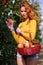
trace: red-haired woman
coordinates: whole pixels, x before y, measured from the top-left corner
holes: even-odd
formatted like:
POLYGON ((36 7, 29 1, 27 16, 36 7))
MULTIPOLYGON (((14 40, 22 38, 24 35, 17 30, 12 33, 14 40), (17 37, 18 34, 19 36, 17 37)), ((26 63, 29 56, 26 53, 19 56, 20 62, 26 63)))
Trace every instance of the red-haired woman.
MULTIPOLYGON (((9 26, 8 20, 6 23, 8 27, 11 31, 14 38, 18 44, 18 48, 20 43, 23 44, 22 43, 26 44, 26 43, 30 41, 28 40, 34 40, 35 38, 37 25, 37 17, 32 8, 30 4, 25 2, 26 3, 22 3, 20 7, 20 12, 22 20, 23 18, 23 22, 21 22, 18 26, 15 33, 13 25, 13 23, 10 25, 9 26), (30 35, 31 33, 31 37, 30 35), (17 32, 17 33, 16 34, 16 32, 17 32)), ((25 55, 27 56, 19 54, 19 52, 17 52, 17 65, 32 65, 30 64, 35 65, 37 65, 38 58, 38 54, 30 55, 25 55)), ((22 45, 20 46, 23 47, 22 45)), ((13 20, 11 21, 13 22, 13 20)))

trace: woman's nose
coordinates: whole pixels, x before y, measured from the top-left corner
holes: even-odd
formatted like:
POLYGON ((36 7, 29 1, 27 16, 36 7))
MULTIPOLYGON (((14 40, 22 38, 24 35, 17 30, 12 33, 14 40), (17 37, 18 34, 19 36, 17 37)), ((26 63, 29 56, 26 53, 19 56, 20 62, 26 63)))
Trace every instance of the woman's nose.
POLYGON ((26 12, 21 13, 24 15, 25 13, 26 12))

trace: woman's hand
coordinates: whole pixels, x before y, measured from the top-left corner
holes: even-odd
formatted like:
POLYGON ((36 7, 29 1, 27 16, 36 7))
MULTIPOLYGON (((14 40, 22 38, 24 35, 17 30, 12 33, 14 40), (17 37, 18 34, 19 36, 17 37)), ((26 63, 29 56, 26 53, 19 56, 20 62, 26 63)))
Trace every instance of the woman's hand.
POLYGON ((17 28, 16 31, 18 34, 21 34, 21 29, 19 28, 17 28))
POLYGON ((13 20, 12 19, 8 19, 6 22, 8 28, 12 31, 14 31, 13 22, 13 20), (12 23, 11 24, 11 22, 12 22, 12 23))

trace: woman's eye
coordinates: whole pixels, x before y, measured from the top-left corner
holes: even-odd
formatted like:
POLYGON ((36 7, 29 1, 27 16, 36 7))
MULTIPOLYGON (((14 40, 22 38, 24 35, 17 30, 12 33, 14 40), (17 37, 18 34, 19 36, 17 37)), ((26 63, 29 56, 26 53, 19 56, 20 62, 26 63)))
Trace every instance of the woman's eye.
POLYGON ((27 12, 25 11, 20 11, 23 12, 27 12))
POLYGON ((25 10, 24 12, 26 12, 25 10))

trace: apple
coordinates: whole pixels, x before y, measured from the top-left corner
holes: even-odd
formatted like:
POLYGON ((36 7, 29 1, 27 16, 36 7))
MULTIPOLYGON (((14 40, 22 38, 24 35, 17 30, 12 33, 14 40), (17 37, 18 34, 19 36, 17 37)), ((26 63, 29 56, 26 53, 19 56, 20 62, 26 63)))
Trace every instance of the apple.
POLYGON ((25 47, 29 47, 30 45, 31 44, 27 41, 26 40, 25 47))
POLYGON ((13 20, 9 18, 10 19, 7 19, 8 24, 11 25, 13 24, 13 20))
POLYGON ((23 48, 25 46, 21 43, 19 43, 18 46, 18 48, 23 48))
POLYGON ((35 47, 35 45, 31 45, 31 47, 35 47))

